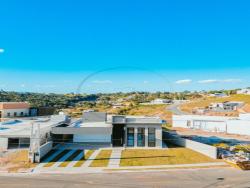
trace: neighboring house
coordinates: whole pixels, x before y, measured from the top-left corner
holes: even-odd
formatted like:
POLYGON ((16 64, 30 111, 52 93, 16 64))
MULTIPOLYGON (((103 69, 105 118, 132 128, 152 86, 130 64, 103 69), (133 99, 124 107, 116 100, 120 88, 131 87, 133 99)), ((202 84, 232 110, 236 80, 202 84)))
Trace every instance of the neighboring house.
POLYGON ((235 111, 237 110, 244 105, 244 102, 238 101, 227 101, 229 102, 217 103, 211 103, 209 107, 208 106, 209 110, 216 111, 235 111))
POLYGON ((71 142, 88 144, 92 146, 99 145, 111 146, 116 147, 155 147, 162 148, 162 125, 163 121, 158 117, 133 116, 115 115, 107 115, 106 113, 96 112, 89 112, 84 114, 81 120, 73 124, 65 124, 61 126, 53 127, 52 132, 55 138, 59 140, 68 136, 68 138, 71 142))
POLYGON ((220 97, 218 98, 228 97, 228 95, 224 93, 213 93, 215 94, 210 94, 211 97, 220 97))
POLYGON ((115 109, 125 107, 123 106, 126 106, 121 103, 112 103, 112 108, 115 109))
POLYGON ((243 94, 250 95, 250 89, 249 89, 245 88, 247 89, 242 89, 237 91, 237 94, 243 94))
POLYGON ((17 119, 19 118, 8 120, 9 121, 0 122, 0 149, 5 149, 3 150, 18 148, 29 148, 32 137, 34 138, 31 134, 32 130, 32 127, 38 128, 39 126, 39 131, 37 131, 38 135, 35 136, 36 141, 38 137, 41 145, 42 144, 46 142, 50 135, 51 127, 55 126, 59 123, 66 122, 68 121, 68 117, 64 115, 60 114, 62 115, 54 115, 49 117, 29 118, 23 118, 17 119))
POLYGON ((29 111, 30 105, 28 103, 24 102, 0 102, 0 118, 18 117, 28 116, 29 115, 29 111))
POLYGON ((221 132, 230 134, 249 135, 250 135, 250 114, 240 114, 238 118, 236 117, 215 116, 197 115, 173 115, 173 127, 178 127, 185 128, 194 129, 212 132, 221 132))

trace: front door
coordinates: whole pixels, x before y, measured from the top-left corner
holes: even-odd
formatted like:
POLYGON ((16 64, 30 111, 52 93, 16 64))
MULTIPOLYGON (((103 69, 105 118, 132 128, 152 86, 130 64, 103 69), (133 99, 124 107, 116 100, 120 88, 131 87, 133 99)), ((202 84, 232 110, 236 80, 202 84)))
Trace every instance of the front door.
POLYGON ((115 124, 114 126, 113 124, 112 135, 112 145, 115 147, 122 147, 124 143, 124 126, 126 125, 119 124, 115 124))

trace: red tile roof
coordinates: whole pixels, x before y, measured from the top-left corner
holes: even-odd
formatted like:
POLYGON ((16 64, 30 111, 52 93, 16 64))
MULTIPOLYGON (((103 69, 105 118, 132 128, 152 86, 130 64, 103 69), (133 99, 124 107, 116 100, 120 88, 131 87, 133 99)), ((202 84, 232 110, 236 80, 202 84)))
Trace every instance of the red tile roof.
POLYGON ((28 103, 24 102, 0 102, 0 110, 7 109, 19 109, 30 108, 30 105, 28 103))

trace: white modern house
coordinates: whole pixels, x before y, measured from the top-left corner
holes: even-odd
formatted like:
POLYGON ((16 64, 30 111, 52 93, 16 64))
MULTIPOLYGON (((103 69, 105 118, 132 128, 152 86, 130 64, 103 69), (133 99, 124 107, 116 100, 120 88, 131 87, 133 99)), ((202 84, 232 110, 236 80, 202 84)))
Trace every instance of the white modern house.
POLYGON ((215 111, 234 111, 243 106, 244 104, 244 102, 238 101, 226 101, 228 102, 216 103, 212 103, 209 105, 209 109, 215 111))
POLYGON ((28 116, 29 114, 29 109, 30 107, 28 103, 24 102, 0 102, 0 118, 18 117, 28 116))
POLYGON ((162 148, 162 125, 163 121, 158 117, 135 116, 115 115, 107 115, 106 113, 96 112, 88 112, 83 114, 83 117, 78 121, 74 123, 70 124, 63 124, 52 128, 52 133, 55 141, 79 143, 91 145, 102 145, 116 147, 155 147, 162 148))
POLYGON ((250 89, 244 88, 246 89, 237 90, 237 94, 243 94, 250 95, 250 89))
POLYGON ((173 127, 178 127, 192 129, 207 131, 212 132, 221 132, 230 134, 249 135, 250 135, 250 114, 240 114, 239 117, 214 116, 198 115, 173 115, 173 127))
POLYGON ((31 134, 33 129, 37 130, 38 135, 34 136, 37 142, 39 138, 39 144, 42 144, 48 140, 50 136, 51 127, 55 126, 63 122, 67 122, 68 121, 68 117, 64 115, 52 115, 54 116, 47 117, 43 117, 35 118, 37 117, 27 118, 17 118, 2 122, 0 122, 0 149, 7 150, 7 149, 24 148, 29 148, 31 140, 32 139, 34 135, 31 134))

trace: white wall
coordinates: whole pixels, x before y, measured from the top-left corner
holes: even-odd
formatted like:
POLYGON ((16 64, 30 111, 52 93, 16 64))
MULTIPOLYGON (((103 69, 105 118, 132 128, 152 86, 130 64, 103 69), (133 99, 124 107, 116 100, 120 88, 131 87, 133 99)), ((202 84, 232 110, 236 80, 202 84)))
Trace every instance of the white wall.
POLYGON ((250 121, 242 120, 231 120, 227 122, 227 133, 232 134, 249 135, 250 135, 250 121))
POLYGON ((196 129, 200 129, 205 131, 218 132, 225 132, 230 134, 249 135, 250 135, 250 119, 249 114, 239 115, 241 116, 237 119, 231 119, 227 117, 213 116, 200 116, 186 115, 188 116, 182 115, 184 116, 180 115, 179 116, 175 115, 173 117, 173 127, 192 128, 196 129), (188 127, 188 121, 190 121, 190 126, 188 127))
POLYGON ((85 134, 74 134, 73 137, 73 142, 111 142, 111 134, 106 133, 92 134, 87 133, 85 134))
POLYGON ((0 149, 7 150, 8 148, 8 138, 0 138, 0 149))
POLYGON ((16 111, 17 115, 18 116, 22 116, 20 115, 22 111, 23 112, 23 116, 28 116, 29 114, 29 109, 25 109, 27 108, 23 109, 7 109, 1 110, 2 112, 2 118, 4 118, 8 117, 8 113, 10 113, 10 117, 14 117, 14 114, 16 111))

